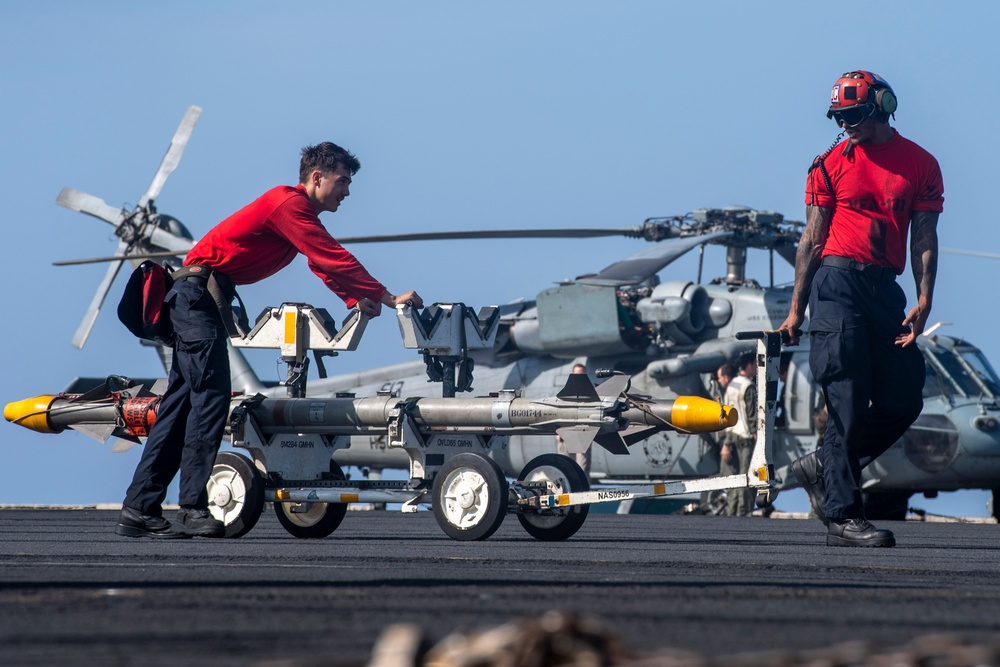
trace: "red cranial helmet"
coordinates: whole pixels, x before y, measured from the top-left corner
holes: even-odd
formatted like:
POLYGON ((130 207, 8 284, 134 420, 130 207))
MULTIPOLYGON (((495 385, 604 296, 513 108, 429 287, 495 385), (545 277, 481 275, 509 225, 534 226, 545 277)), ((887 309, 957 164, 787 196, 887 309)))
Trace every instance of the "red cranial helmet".
POLYGON ((844 74, 835 82, 831 94, 831 104, 827 113, 828 118, 832 118, 836 112, 859 106, 870 106, 872 113, 876 110, 887 116, 893 114, 897 107, 897 101, 891 86, 881 77, 871 72, 862 70, 855 70, 844 74))

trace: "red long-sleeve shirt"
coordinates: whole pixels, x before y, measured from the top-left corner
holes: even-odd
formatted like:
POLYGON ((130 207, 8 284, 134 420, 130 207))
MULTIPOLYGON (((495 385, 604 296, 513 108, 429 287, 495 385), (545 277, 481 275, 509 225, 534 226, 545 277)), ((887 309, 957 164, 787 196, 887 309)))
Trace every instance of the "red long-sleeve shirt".
POLYGON ((215 226, 188 253, 183 265, 203 265, 222 272, 237 285, 250 284, 271 276, 289 264, 299 252, 305 255, 311 270, 351 308, 363 297, 378 302, 387 291, 384 285, 371 276, 358 260, 329 234, 312 208, 303 186, 279 186, 270 190, 255 201, 215 226))

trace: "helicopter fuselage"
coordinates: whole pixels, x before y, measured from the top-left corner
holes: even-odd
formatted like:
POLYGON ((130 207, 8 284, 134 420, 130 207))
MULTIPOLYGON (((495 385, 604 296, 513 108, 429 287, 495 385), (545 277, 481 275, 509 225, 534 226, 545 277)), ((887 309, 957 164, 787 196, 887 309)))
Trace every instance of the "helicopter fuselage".
MULTIPOLYGON (((498 339, 495 349, 476 355, 474 391, 478 395, 512 388, 525 397, 546 396, 564 385, 574 363, 584 363, 592 378, 601 367, 627 372, 632 376, 631 393, 666 399, 684 395, 716 396, 714 369, 747 347, 733 335, 740 330, 777 328, 787 312, 790 289, 724 284, 663 283, 650 290, 667 302, 673 293, 693 304, 683 318, 663 316, 675 331, 685 332, 691 342, 658 349, 649 334, 642 345, 607 339, 593 326, 586 332, 595 348, 612 353, 572 356, 539 353, 542 342, 572 350, 568 342, 542 338, 538 303, 526 302, 510 306, 503 324, 508 339, 498 339), (529 354, 516 348, 516 341, 528 340, 529 354)), ((923 413, 907 433, 863 473, 863 491, 907 498, 911 493, 993 488, 1000 472, 1000 408, 995 397, 1000 393, 1000 381, 980 351, 968 342, 938 334, 918 341, 928 367, 923 413)), ((718 448, 715 435, 663 431, 630 446, 628 455, 618 455, 593 446, 590 474, 595 481, 623 482, 711 476, 719 473, 718 448)), ((774 461, 779 486, 793 487, 798 484, 787 468, 794 459, 815 449, 819 438, 814 418, 821 396, 809 369, 808 335, 799 346, 785 349, 782 362, 785 373, 780 397, 784 423, 775 428, 774 461)), ((351 391, 363 396, 387 391, 402 396, 435 395, 439 387, 428 382, 420 361, 343 377, 312 381, 310 394, 351 391)), ((397 468, 406 463, 376 438, 356 438, 351 447, 335 454, 340 465, 397 468)), ((508 448, 493 455, 506 473, 513 476, 536 455, 557 451, 556 437, 512 437, 508 448)), ((623 302, 621 291, 610 288, 605 296, 623 302)), ((648 302, 642 308, 648 315, 652 307, 648 302)), ((629 308, 621 308, 623 319, 629 308)))

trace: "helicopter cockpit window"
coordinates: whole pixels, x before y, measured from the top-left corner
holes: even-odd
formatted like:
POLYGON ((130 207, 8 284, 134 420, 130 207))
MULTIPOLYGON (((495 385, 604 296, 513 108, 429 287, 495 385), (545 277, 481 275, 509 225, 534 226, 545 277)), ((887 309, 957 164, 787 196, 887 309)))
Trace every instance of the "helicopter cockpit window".
POLYGON ((977 397, 985 393, 983 388, 972 376, 970 372, 957 355, 951 352, 934 350, 929 353, 943 367, 948 377, 966 397, 977 397))
POLYGON ((942 395, 947 396, 952 396, 955 392, 951 384, 942 378, 934 366, 930 363, 925 363, 925 380, 922 395, 925 399, 931 398, 942 395))
POLYGON ((971 367, 976 376, 986 387, 990 393, 994 396, 1000 395, 1000 379, 985 357, 979 349, 967 349, 957 350, 962 359, 971 367))

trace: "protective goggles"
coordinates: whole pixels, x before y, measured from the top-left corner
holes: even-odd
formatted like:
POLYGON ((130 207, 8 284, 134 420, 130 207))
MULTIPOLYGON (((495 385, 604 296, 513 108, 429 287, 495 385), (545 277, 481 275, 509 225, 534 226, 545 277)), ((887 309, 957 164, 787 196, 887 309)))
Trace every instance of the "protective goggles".
POLYGON ((828 113, 828 117, 833 118, 839 127, 853 128, 859 125, 872 115, 875 109, 874 104, 864 104, 835 110, 831 109, 828 113))

